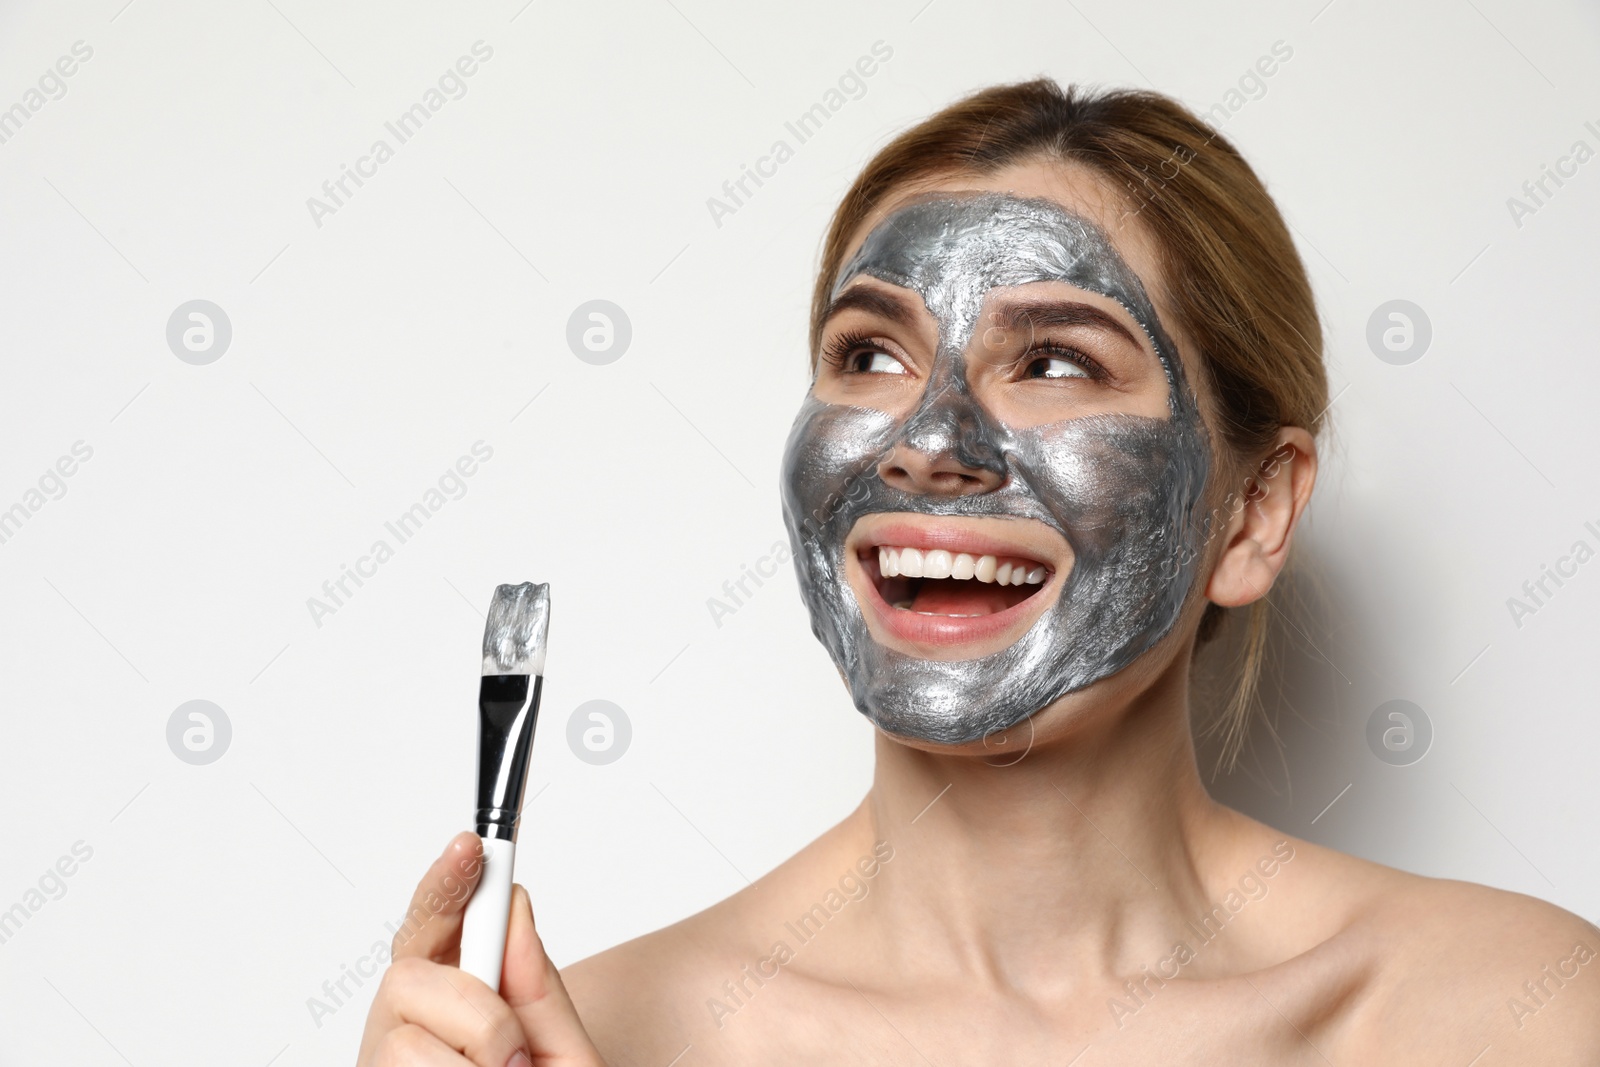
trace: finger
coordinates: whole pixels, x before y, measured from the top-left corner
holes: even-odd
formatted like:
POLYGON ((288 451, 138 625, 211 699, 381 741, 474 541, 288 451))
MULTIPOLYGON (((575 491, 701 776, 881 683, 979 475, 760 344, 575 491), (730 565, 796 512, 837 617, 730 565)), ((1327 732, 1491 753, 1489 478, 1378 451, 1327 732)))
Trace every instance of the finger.
POLYGON ((395 962, 386 973, 372 1008, 377 1032, 399 1030, 409 1026, 420 1027, 478 1067, 504 1067, 519 1052, 527 1055, 528 1043, 519 1020, 508 1004, 482 982, 455 968, 413 957, 395 962))
POLYGON ((361 1067, 456 1067, 471 1067, 471 1062, 420 1026, 408 1025, 387 1032, 369 1057, 363 1057, 358 1061, 361 1067))
POLYGON ((462 911, 482 872, 482 843, 475 833, 464 831, 452 838, 441 855, 435 860, 418 884, 403 923, 393 939, 392 954, 394 958, 422 957, 440 963, 454 964, 458 961, 462 911))
POLYGON ((514 886, 500 994, 519 1018, 536 1064, 604 1065, 598 1052, 588 1036, 555 966, 548 958, 536 930, 529 895, 520 883, 514 886))

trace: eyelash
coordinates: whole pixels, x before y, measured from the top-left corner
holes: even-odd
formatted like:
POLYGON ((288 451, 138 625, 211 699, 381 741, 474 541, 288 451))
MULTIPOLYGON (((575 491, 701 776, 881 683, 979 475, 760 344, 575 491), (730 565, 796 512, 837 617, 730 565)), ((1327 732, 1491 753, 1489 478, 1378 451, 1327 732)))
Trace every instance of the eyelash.
POLYGON ((1013 366, 1024 367, 1040 356, 1052 356, 1064 359, 1082 369, 1092 381, 1106 380, 1107 374, 1105 370, 1096 360, 1077 349, 1054 342, 1046 341, 1038 344, 1024 352, 1013 366))
MULTIPOLYGON (((822 359, 843 373, 863 373, 848 370, 846 366, 850 358, 864 349, 893 355, 873 334, 858 332, 848 332, 831 339, 823 348, 822 359)), ((1024 367, 1038 356, 1051 356, 1068 360, 1085 371, 1091 380, 1102 381, 1108 376, 1100 363, 1078 350, 1055 342, 1044 341, 1027 350, 1013 363, 1013 367, 1024 367)))
POLYGON ((866 333, 848 332, 831 339, 824 347, 822 357, 827 363, 845 373, 854 373, 846 369, 846 364, 850 357, 862 349, 868 349, 887 352, 886 347, 875 343, 874 336, 866 333))

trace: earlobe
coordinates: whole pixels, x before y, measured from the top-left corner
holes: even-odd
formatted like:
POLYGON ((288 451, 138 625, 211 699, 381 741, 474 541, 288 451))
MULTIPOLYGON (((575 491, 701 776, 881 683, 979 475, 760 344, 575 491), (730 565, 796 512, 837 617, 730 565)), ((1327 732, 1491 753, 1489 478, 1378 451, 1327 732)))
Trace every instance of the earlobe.
POLYGON ((1223 607, 1239 607, 1264 597, 1287 564, 1295 528, 1309 500, 1315 479, 1317 462, 1314 441, 1308 432, 1298 427, 1281 427, 1273 449, 1256 466, 1243 485, 1242 506, 1231 510, 1221 549, 1207 584, 1206 597, 1223 607))

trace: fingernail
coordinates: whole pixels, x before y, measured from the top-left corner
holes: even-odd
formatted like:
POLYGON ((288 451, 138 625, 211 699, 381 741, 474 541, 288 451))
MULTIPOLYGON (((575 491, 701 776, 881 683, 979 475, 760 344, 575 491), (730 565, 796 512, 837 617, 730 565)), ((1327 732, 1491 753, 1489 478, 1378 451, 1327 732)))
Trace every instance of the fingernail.
POLYGON ((506 1063, 506 1067, 532 1067, 531 1059, 521 1050, 517 1050, 506 1063))

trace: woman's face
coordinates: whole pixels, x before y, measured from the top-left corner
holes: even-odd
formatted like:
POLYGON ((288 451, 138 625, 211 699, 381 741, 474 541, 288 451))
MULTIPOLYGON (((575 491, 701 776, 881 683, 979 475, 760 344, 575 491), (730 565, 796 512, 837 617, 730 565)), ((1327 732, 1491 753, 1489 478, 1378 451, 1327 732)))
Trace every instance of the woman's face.
POLYGON ((1169 633, 1192 596, 1207 534, 1204 501, 1212 461, 1209 440, 1167 315, 1162 314, 1156 247, 1085 171, 1034 164, 983 179, 953 180, 893 199, 866 221, 850 248, 832 293, 814 385, 794 424, 784 458, 784 508, 801 585, 817 633, 842 671, 859 710, 890 733, 942 744, 968 743, 1007 728, 1063 697, 1125 668, 1169 633))

